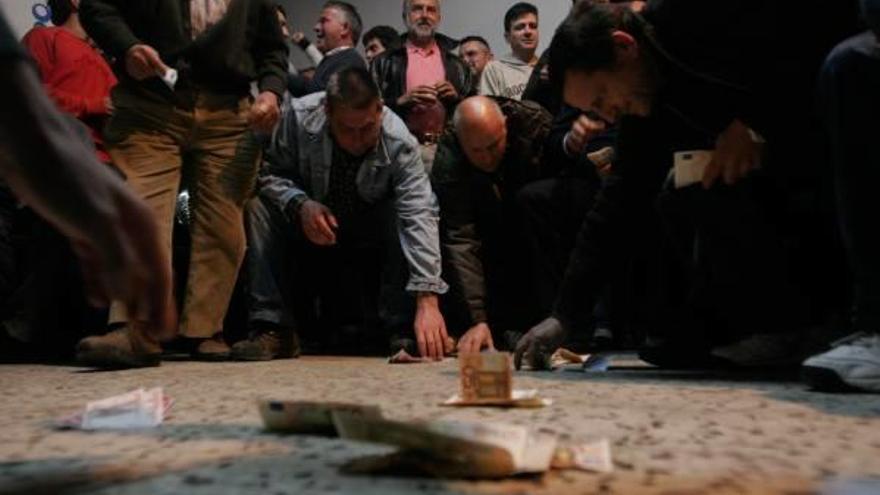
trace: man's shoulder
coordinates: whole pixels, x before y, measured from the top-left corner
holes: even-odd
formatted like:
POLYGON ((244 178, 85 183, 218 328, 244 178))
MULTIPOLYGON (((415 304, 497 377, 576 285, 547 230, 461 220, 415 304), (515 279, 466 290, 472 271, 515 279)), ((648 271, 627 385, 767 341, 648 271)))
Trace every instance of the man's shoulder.
POLYGON ((546 109, 539 104, 535 102, 527 100, 517 100, 501 97, 492 97, 498 104, 502 111, 508 118, 517 121, 525 127, 536 127, 539 125, 551 125, 553 117, 546 109))
POLYGON ((22 39, 22 43, 26 45, 34 43, 43 43, 53 39, 61 32, 61 28, 50 26, 36 26, 27 32, 22 39))
POLYGON ((410 132, 406 125, 399 116, 386 106, 383 110, 382 125, 382 134, 386 144, 389 148, 389 152, 393 160, 397 154, 413 151, 418 149, 418 143, 416 139, 410 132))
POLYGON ((464 177, 469 169, 470 165, 461 149, 454 132, 446 132, 438 144, 437 150, 431 172, 432 181, 439 186, 459 181, 464 177))

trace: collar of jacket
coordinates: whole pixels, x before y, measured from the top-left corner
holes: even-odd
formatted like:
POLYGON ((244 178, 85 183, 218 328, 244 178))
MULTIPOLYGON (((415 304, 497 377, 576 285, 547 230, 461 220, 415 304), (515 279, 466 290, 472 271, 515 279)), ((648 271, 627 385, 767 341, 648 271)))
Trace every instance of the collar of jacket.
MULTIPOLYGON (((330 136, 329 123, 325 109, 326 98, 322 98, 320 104, 315 106, 304 118, 301 125, 311 139, 318 140, 323 140, 324 160, 329 164, 332 157, 332 137, 330 136)), ((383 130, 380 133, 379 141, 376 148, 365 156, 364 163, 368 164, 375 167, 383 167, 391 164, 391 160, 386 141, 387 137, 384 131, 385 123, 387 119, 389 110, 388 108, 383 108, 382 117, 382 126, 383 130)))
MULTIPOLYGON (((450 52, 459 46, 460 42, 459 41, 441 33, 435 33, 434 38, 441 51, 446 52, 450 52)), ((401 36, 401 47, 396 49, 395 52, 406 53, 406 44, 408 40, 408 33, 403 33, 401 36)))

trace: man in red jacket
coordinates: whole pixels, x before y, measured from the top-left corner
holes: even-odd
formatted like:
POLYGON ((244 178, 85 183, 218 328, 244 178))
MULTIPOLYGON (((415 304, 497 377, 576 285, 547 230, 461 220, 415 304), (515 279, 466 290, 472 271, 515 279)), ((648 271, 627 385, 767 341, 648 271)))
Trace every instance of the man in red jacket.
POLYGON ((109 92, 118 82, 111 69, 100 53, 90 44, 88 36, 80 22, 78 12, 80 0, 49 0, 54 27, 36 27, 27 33, 22 41, 36 62, 42 80, 48 93, 61 110, 71 114, 88 126, 96 146, 98 158, 105 163, 110 163, 110 157, 104 148, 102 131, 106 118, 112 111, 109 92))

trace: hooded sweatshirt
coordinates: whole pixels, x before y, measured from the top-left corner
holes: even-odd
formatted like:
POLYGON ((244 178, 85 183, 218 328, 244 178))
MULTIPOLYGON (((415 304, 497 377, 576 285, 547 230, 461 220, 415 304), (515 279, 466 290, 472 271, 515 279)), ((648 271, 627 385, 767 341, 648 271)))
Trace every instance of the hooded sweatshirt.
POLYGON ((517 58, 510 53, 500 58, 489 62, 485 68, 480 81, 480 94, 498 96, 520 100, 532 73, 534 66, 517 58))

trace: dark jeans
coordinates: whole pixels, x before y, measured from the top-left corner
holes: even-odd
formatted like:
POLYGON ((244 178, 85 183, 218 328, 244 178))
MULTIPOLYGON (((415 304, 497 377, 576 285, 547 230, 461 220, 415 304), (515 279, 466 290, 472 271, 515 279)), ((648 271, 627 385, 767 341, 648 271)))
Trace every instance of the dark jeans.
POLYGON ((880 146, 877 142, 878 119, 880 119, 880 45, 872 34, 867 32, 843 42, 833 51, 823 66, 820 88, 820 97, 831 145, 839 224, 845 243, 854 283, 853 322, 856 331, 880 332, 880 236, 877 231, 880 208, 880 146))
POLYGON ((658 196, 657 207, 666 234, 659 248, 658 279, 653 300, 657 317, 657 336, 708 346, 728 343, 751 334, 787 332, 804 329, 809 323, 808 303, 802 288, 794 283, 793 270, 788 257, 789 250, 779 225, 780 220, 773 204, 781 192, 761 176, 740 181, 735 187, 719 186, 707 191, 698 185, 676 190, 670 185, 658 196))
POLYGON ((405 290, 408 273, 398 237, 396 211, 391 200, 358 211, 349 218, 341 218, 335 247, 319 247, 307 240, 298 221, 292 222, 270 202, 258 197, 248 204, 248 303, 249 323, 252 328, 267 323, 302 332, 314 331, 312 318, 316 316, 334 328, 353 326, 395 334, 410 329, 414 312, 414 300, 405 290))

